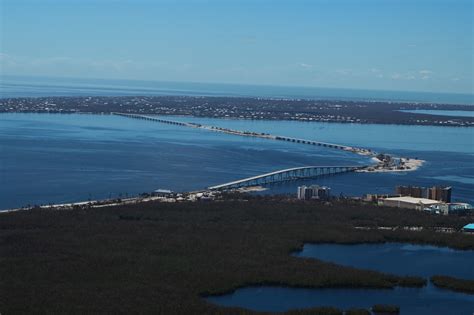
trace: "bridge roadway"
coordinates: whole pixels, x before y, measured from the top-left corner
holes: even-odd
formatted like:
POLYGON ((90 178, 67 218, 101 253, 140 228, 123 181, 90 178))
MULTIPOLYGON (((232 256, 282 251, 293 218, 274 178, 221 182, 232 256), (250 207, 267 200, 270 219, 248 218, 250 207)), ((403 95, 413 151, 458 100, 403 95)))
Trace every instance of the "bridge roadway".
POLYGON ((252 186, 299 179, 310 178, 326 175, 331 175, 355 171, 369 167, 357 165, 359 166, 312 166, 298 167, 281 170, 276 171, 260 175, 242 179, 218 185, 208 187, 209 190, 221 190, 252 186))
MULTIPOLYGON (((369 167, 369 166, 359 166, 310 166, 291 168, 272 172, 209 187, 210 190, 221 190, 260 185, 297 179, 312 178, 319 176, 351 172, 369 167)), ((320 146, 347 151, 357 154, 370 156, 374 156, 377 154, 369 149, 359 148, 348 146, 317 141, 281 136, 270 135, 270 134, 236 130, 225 128, 194 123, 182 122, 147 116, 148 115, 125 113, 113 113, 111 114, 132 118, 158 122, 168 124, 203 129, 211 131, 220 132, 235 135, 268 139, 320 146)))
POLYGON ((357 154, 374 156, 377 154, 369 149, 368 149, 349 146, 318 141, 296 138, 283 136, 273 135, 262 133, 235 130, 226 128, 204 125, 196 123, 181 122, 154 117, 146 116, 148 115, 125 113, 117 113, 115 112, 111 114, 132 118, 158 122, 162 123, 182 126, 203 129, 211 131, 220 132, 235 135, 262 138, 272 140, 284 141, 298 143, 319 146, 351 152, 357 154))

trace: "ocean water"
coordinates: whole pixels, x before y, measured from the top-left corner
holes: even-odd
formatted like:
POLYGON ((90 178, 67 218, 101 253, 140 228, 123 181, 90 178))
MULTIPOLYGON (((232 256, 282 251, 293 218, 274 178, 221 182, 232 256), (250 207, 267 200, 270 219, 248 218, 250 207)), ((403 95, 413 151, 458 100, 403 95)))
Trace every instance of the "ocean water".
MULTIPOLYGON (((28 205, 70 202, 134 195, 161 188, 183 191, 197 190, 213 185, 290 167, 313 165, 329 165, 368 164, 368 158, 342 151, 299 144, 236 136, 177 126, 110 115, 62 114, 0 114, 0 210, 28 205)), ((427 186, 436 185, 453 185, 453 199, 460 201, 474 202, 473 132, 471 128, 310 123, 282 121, 255 121, 182 117, 172 117, 177 120, 192 121, 244 130, 258 131, 365 147, 398 155, 426 159, 426 164, 418 171, 402 173, 351 173, 308 180, 269 185, 267 193, 295 193, 297 186, 303 184, 322 184, 331 187, 334 194, 359 195, 366 193, 391 193, 398 184, 427 186)))
MULTIPOLYGON (((0 209, 16 207, 31 204, 44 204, 133 195, 161 188, 183 191, 201 189, 208 186, 289 167, 315 165, 367 164, 367 159, 353 154, 316 147, 234 136, 107 115, 0 114, 0 209)), ((435 185, 452 185, 454 200, 474 202, 474 135, 471 128, 313 123, 282 121, 257 121, 184 117, 170 117, 177 120, 195 122, 243 130, 248 130, 364 147, 401 156, 416 157, 427 160, 426 164, 416 172, 390 174, 350 174, 271 185, 265 193, 294 193, 297 185, 317 183, 330 186, 335 194, 358 195, 365 193, 389 193, 399 184, 428 186, 435 185)), ((112 80, 103 80, 0 76, 0 97, 72 96, 77 95, 192 95, 354 99, 382 99, 473 104, 472 95, 373 91, 238 85, 112 80)))
MULTIPOLYGON (((335 193, 352 196, 359 196, 366 193, 393 193, 395 185, 410 185, 423 186, 444 185, 453 187, 453 196, 456 201, 474 202, 474 130, 469 128, 426 126, 376 125, 280 121, 243 120, 185 117, 173 116, 173 120, 195 122, 234 129, 268 133, 341 144, 369 148, 381 153, 387 153, 397 156, 424 159, 425 163, 419 170, 411 172, 385 173, 350 173, 339 176, 327 177, 309 180, 299 180, 296 185, 317 183, 331 187, 335 193)), ((292 192, 296 189, 295 183, 291 182, 272 185, 268 193, 283 193, 292 192)), ((294 147, 303 146, 295 143, 294 147)))
POLYGON ((303 166, 311 164, 339 165, 348 162, 365 164, 367 159, 334 150, 312 150, 307 146, 295 147, 288 143, 230 136, 196 129, 147 122, 111 115, 11 114, 0 114, 0 210, 29 204, 47 204, 132 195, 161 188, 183 191, 194 190, 244 177, 293 166, 303 166))
POLYGON ((85 79, 16 76, 0 75, 0 98, 17 97, 64 96, 113 96, 136 95, 176 95, 199 96, 231 96, 254 97, 315 99, 352 100, 372 100, 410 102, 460 104, 474 105, 474 94, 435 93, 425 92, 392 91, 306 87, 251 85, 205 83, 152 81, 85 79))

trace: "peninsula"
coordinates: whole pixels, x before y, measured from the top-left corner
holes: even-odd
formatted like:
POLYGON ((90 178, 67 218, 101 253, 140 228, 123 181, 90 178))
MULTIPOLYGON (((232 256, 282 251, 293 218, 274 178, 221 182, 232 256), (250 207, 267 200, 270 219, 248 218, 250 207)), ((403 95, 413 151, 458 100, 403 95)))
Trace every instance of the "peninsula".
POLYGON ((469 105, 457 105, 425 103, 366 101, 291 99, 261 98, 190 96, 92 96, 88 97, 50 97, 28 98, 8 98, 0 99, 0 112, 76 113, 95 113, 99 114, 116 112, 153 115, 181 115, 201 117, 266 120, 285 120, 315 122, 342 123, 375 124, 430 125, 441 126, 474 126, 474 117, 435 115, 407 112, 411 110, 450 110, 470 112, 474 112, 474 107, 469 105))

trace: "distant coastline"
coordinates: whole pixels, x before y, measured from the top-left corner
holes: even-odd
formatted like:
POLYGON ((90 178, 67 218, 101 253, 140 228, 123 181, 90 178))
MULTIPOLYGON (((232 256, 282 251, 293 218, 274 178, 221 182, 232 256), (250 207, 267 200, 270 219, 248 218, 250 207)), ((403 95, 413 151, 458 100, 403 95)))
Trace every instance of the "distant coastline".
POLYGON ((152 81, 108 79, 91 79, 48 77, 32 77, 8 75, 1 75, 0 80, 0 98, 29 97, 76 96, 202 96, 262 98, 279 99, 324 100, 379 102, 416 103, 441 104, 474 105, 474 94, 456 93, 444 93, 405 91, 371 90, 342 88, 283 86, 240 84, 152 81))
POLYGON ((109 114, 115 112, 127 114, 200 117, 233 119, 313 122, 370 124, 422 125, 460 127, 474 127, 474 116, 470 115, 456 116, 445 114, 436 115, 423 113, 423 111, 456 112, 462 111, 468 113, 474 112, 474 106, 466 105, 436 104, 363 101, 288 99, 245 97, 202 96, 138 96, 58 96, 6 98, 0 99, 0 113, 10 112, 37 113, 76 113, 109 114))

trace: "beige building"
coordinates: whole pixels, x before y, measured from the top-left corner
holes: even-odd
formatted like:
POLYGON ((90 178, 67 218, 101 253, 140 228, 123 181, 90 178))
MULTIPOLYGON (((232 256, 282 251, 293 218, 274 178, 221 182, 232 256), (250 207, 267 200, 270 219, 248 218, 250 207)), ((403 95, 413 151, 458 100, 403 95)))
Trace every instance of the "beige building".
POLYGON ((405 196, 402 197, 394 197, 382 199, 378 199, 378 204, 384 206, 404 208, 410 209, 423 210, 432 206, 437 205, 442 203, 435 200, 423 198, 420 198, 405 196))

